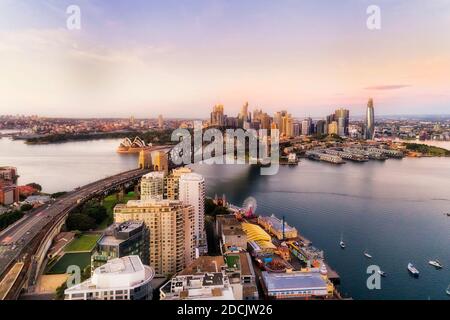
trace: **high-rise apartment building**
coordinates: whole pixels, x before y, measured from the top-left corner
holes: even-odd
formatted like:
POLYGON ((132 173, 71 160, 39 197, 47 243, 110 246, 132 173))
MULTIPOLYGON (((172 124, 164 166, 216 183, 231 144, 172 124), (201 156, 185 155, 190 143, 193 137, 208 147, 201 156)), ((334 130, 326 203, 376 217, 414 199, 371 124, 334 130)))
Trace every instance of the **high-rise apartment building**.
POLYGON ((179 167, 181 168, 173 169, 172 172, 165 178, 164 193, 164 197, 165 199, 174 200, 178 200, 179 198, 179 181, 181 176, 187 174, 191 173, 192 171, 190 168, 186 167, 179 167))
POLYGON ((141 200, 146 201, 153 201, 162 200, 164 195, 164 172, 154 171, 156 172, 151 172, 143 176, 140 184, 141 188, 140 193, 141 191, 141 200))
POLYGON ((116 223, 121 223, 130 220, 134 220, 143 221, 149 229, 149 250, 150 264, 155 270, 156 274, 165 276, 172 275, 180 271, 187 265, 191 263, 195 257, 195 237, 194 208, 180 201, 172 200, 150 201, 132 200, 125 204, 118 204, 114 209, 114 219, 116 223))
POLYGON ((189 173, 181 176, 179 180, 179 200, 186 204, 191 205, 194 209, 194 225, 196 241, 196 244, 202 254, 207 253, 207 248, 205 228, 204 220, 205 186, 204 178, 200 175, 195 173, 189 173))
POLYGON ((91 255, 91 267, 92 273, 97 268, 106 263, 110 260, 116 258, 121 258, 126 256, 135 255, 139 256, 141 260, 145 265, 149 265, 149 251, 148 244, 149 236, 147 227, 143 221, 127 221, 123 223, 111 225, 97 242, 94 252, 91 255))

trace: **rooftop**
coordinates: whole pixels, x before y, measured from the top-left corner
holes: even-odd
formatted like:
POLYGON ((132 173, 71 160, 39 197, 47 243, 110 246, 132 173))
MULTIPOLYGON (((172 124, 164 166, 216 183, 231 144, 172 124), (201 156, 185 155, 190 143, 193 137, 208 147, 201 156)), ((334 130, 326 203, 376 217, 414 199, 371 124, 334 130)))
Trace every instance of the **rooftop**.
POLYGON ((152 280, 154 276, 154 271, 151 267, 143 265, 139 257, 140 256, 125 256, 127 257, 118 258, 110 260, 105 264, 94 270, 93 277, 64 291, 66 294, 81 291, 90 291, 110 289, 131 288, 141 284, 152 280))
POLYGON ((302 272, 280 273, 270 273, 266 271, 262 271, 262 276, 267 289, 270 291, 284 291, 306 289, 327 289, 327 283, 322 277, 320 273, 316 272, 302 272))
POLYGON ((188 266, 180 272, 179 271, 178 275, 191 275, 202 274, 210 272, 221 272, 221 267, 225 265, 224 257, 220 256, 201 256, 198 258, 188 266))

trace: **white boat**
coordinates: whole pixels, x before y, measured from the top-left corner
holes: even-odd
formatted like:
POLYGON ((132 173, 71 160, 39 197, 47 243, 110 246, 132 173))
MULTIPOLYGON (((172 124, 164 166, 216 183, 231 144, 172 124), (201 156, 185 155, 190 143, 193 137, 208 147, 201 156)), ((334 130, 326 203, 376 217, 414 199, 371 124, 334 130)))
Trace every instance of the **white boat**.
POLYGON ((430 259, 429 264, 439 269, 443 268, 443 266, 437 259, 435 260, 431 260, 430 259))
POLYGON ((446 290, 447 295, 450 295, 450 285, 449 285, 446 290))
POLYGON ((377 273, 384 277, 388 276, 387 275, 386 272, 385 272, 381 270, 376 271, 379 272, 377 273))
POLYGON ((341 234, 341 239, 339 244, 342 249, 345 249, 346 246, 344 241, 343 240, 342 236, 341 234))
POLYGON ((407 265, 408 270, 412 275, 416 277, 419 276, 419 272, 418 269, 416 269, 412 263, 408 263, 408 267, 407 265))
POLYGON ((372 258, 372 254, 371 256, 366 250, 364 253, 364 256, 370 259, 372 258))

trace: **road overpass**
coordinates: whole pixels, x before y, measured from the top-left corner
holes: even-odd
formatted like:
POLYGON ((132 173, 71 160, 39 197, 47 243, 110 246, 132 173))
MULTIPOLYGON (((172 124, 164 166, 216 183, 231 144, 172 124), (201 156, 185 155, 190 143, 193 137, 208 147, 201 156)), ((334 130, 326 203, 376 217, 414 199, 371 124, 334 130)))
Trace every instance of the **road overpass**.
POLYGON ((79 188, 36 210, 29 214, 9 228, 0 233, 0 277, 1 281, 6 280, 10 281, 12 276, 15 280, 14 285, 10 286, 10 290, 5 296, 6 299, 13 299, 17 298, 22 288, 26 284, 28 279, 32 282, 42 267, 42 262, 54 236, 58 233, 69 213, 85 202, 96 197, 101 197, 112 191, 120 188, 125 185, 133 183, 150 171, 137 169, 118 174, 95 182, 79 188), (18 274, 11 275, 10 272, 15 270, 18 263, 23 263, 23 267, 18 274))

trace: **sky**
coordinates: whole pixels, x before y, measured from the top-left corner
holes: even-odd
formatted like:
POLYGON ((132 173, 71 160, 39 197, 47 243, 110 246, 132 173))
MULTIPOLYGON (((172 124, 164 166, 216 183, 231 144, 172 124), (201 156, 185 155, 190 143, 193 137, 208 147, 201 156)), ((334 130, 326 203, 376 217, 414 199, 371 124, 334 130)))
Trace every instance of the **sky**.
POLYGON ((376 114, 450 114, 450 0, 157 0, 0 0, 0 114, 20 114, 63 117, 130 117, 154 118, 161 114, 165 117, 207 118, 214 104, 222 103, 228 116, 236 115, 244 102, 249 101, 250 109, 261 108, 270 114, 278 110, 287 110, 295 117, 324 116, 340 106, 350 109, 351 115, 363 115, 369 98, 374 97, 376 114), (69 5, 78 5, 81 11, 81 30, 70 30, 65 26, 69 15, 65 12, 69 5), (366 24, 368 17, 366 10, 369 5, 378 5, 381 11, 381 29, 369 30, 366 24))

